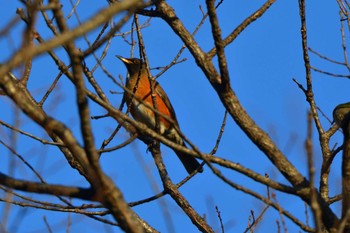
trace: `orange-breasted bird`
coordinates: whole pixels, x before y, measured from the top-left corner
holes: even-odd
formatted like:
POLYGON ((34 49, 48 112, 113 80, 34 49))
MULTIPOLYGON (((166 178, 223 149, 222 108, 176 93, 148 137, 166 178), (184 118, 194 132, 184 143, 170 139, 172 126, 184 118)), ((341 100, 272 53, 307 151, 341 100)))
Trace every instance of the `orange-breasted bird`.
MULTIPOLYGON (((154 80, 150 80, 146 66, 140 59, 134 58, 126 58, 119 56, 115 56, 118 58, 124 63, 127 68, 129 76, 126 83, 126 87, 130 92, 124 91, 124 99, 128 107, 130 107, 130 112, 134 119, 145 124, 154 130, 156 126, 155 109, 160 113, 158 116, 160 133, 168 139, 178 144, 185 146, 184 140, 178 132, 179 126, 174 110, 167 95, 158 82, 154 80), (152 94, 155 96, 155 106, 153 105, 152 94), (151 84, 153 86, 154 94, 151 90, 151 84), (167 120, 166 118, 161 116, 165 116, 172 121, 167 120)), ((198 161, 192 156, 182 152, 175 150, 174 151, 184 166, 189 175, 197 169, 201 173, 203 170, 198 161)))

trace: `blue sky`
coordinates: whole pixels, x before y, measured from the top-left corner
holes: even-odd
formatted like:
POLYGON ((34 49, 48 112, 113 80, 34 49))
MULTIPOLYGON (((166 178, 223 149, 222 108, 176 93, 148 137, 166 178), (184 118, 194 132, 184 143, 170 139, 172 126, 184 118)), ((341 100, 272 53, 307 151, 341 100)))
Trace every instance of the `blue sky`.
MULTIPOLYGON (((264 16, 246 29, 226 50, 232 86, 246 110, 252 117, 271 137, 302 174, 307 175, 306 158, 304 146, 308 105, 302 92, 292 80, 294 78, 305 85, 305 71, 302 58, 298 1, 277 1, 264 16)), ((182 132, 204 152, 210 152, 214 145, 224 113, 224 109, 217 96, 187 50, 180 56, 187 61, 177 65, 161 76, 158 80, 166 91, 175 109, 182 132)), ((259 201, 226 185, 205 168, 205 172, 197 176, 180 189, 183 194, 201 215, 205 215, 209 224, 219 232, 219 223, 215 211, 215 206, 219 207, 227 232, 243 232, 246 228, 251 209, 258 216, 265 205, 259 201)), ((106 172, 123 192, 127 201, 134 201, 151 196, 163 189, 150 153, 146 153, 146 145, 136 141, 127 147, 115 152, 104 154, 101 159, 101 164, 106 172)), ((308 42, 310 47, 328 57, 339 61, 343 61, 337 1, 307 1, 308 42)), ((57 148, 43 145, 19 134, 16 150, 44 176, 47 182, 83 186, 88 185, 77 172, 71 169, 57 148)), ((288 184, 282 176, 241 131, 230 117, 217 155, 239 163, 262 174, 267 173, 273 179, 288 184)), ((142 30, 150 67, 167 66, 183 45, 167 25, 159 19, 153 17, 149 26, 142 30)), ((171 232, 169 221, 164 218, 164 209, 168 210, 176 232, 197 232, 190 221, 169 197, 133 209, 160 232, 171 232)), ((80 134, 74 90, 70 82, 62 76, 57 88, 48 99, 44 107, 49 114, 63 121, 80 140, 80 134)), ((22 209, 14 208, 11 212, 8 226, 18 227, 17 232, 47 232, 43 219, 44 215, 55 232, 66 232, 68 214, 42 211, 35 209, 22 209), (20 210, 29 213, 18 222, 20 210)), ((335 105, 348 101, 349 82, 345 79, 335 78, 313 72, 313 83, 316 103, 329 118, 335 105)), ((252 1, 224 1, 218 10, 219 20, 225 37, 244 19, 265 2, 256 0, 252 1)), ((33 61, 32 76, 28 85, 37 101, 41 98, 58 72, 52 60, 45 54, 33 61)), ((126 70, 122 63, 115 58, 115 54, 129 57, 131 48, 120 37, 115 37, 102 64, 116 77, 126 75, 126 70)), ((168 1, 189 30, 193 31, 201 19, 201 13, 198 6, 206 7, 204 1, 173 1, 168 1)), ((23 24, 11 28, 11 36, 0 37, 0 62, 5 62, 16 50, 21 43, 21 32, 23 24)), ((71 232, 93 232, 100 230, 107 232, 120 232, 117 227, 108 227, 80 215, 71 215, 72 223, 71 232)), ((187 175, 172 151, 163 146, 162 150, 166 166, 174 183, 179 181, 187 175)), ((305 223, 304 203, 300 199, 276 192, 278 202, 305 223)), ((122 94, 110 94, 110 91, 122 91, 98 68, 94 76, 117 108, 120 103, 122 94)), ((117 125, 111 118, 93 121, 96 145, 100 145, 117 125)), ((223 173, 233 181, 266 196, 266 188, 234 172, 223 169, 223 173)), ((276 220, 282 221, 277 212, 270 207, 256 232, 277 232, 276 220)), ((0 29, 14 16, 17 7, 22 7, 19 2, 0 0, 5 6, 0 9, 1 16, 0 29)), ((93 3, 83 0, 77 9, 83 21, 105 6, 105 2, 93 3)), ((214 46, 207 21, 194 38, 206 52, 214 46)), ((340 187, 340 161, 337 157, 331 169, 330 190, 332 195, 338 194, 340 187)), ((0 97, 0 104, 4 110, 0 119, 13 125, 15 112, 11 102, 5 97, 0 97)), ((311 65, 331 72, 348 74, 344 68, 330 64, 311 54, 311 65)), ((45 133, 22 113, 20 127, 33 134, 48 139, 45 133)), ((33 180, 34 175, 24 165, 17 161, 14 177, 33 180)), ((14 157, 1 145, 2 161, 0 165, 1 172, 8 172, 9 158, 14 157)), ((318 175, 321 155, 315 130, 314 137, 315 165, 318 175)), ((45 29, 44 22, 40 19, 37 27, 43 37, 48 39, 53 36, 45 29)), ((128 134, 122 130, 111 144, 116 145, 127 139, 128 134)), ((92 115, 105 114, 104 110, 90 102, 92 115)), ((1 139, 8 143, 10 131, 0 126, 1 139)), ((290 233, 299 229, 286 218, 286 226, 290 233)), ((81 38, 75 42, 84 50, 88 47, 81 38)), ((337 133, 331 143, 341 143, 341 134, 337 133)), ((92 56, 85 61, 91 68, 96 62, 92 56)), ((67 0, 63 8, 68 16, 71 6, 67 0)), ((57 52, 67 63, 67 57, 60 48, 57 52)), ((326 119, 321 119, 326 130, 331 125, 326 119)), ((98 31, 87 34, 92 41, 98 31)), ((70 22, 73 28, 77 23, 73 17, 70 22)), ((339 214, 339 206, 335 204, 334 211, 339 214)), ((144 22, 148 18, 140 16, 140 21, 144 22)), ((130 29, 129 24, 121 30, 126 31, 130 29)), ((73 200, 76 205, 82 204, 79 200, 73 200)), ((58 200, 45 196, 44 200, 58 200)), ((3 213, 3 204, 0 204, 0 213, 3 213)), ((0 198, 5 195, 0 190, 0 198)))

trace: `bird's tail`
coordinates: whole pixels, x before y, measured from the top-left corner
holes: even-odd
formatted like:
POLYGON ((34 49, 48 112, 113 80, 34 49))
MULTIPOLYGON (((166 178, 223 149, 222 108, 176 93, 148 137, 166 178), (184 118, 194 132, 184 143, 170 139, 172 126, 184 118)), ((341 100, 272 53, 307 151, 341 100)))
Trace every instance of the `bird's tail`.
MULTIPOLYGON (((198 169, 198 172, 203 172, 203 167, 201 167, 200 163, 193 157, 192 156, 182 152, 178 151, 175 150, 175 152, 178 157, 182 163, 186 170, 189 174, 193 173, 194 171, 198 169)), ((185 146, 184 143, 183 146, 185 146)))

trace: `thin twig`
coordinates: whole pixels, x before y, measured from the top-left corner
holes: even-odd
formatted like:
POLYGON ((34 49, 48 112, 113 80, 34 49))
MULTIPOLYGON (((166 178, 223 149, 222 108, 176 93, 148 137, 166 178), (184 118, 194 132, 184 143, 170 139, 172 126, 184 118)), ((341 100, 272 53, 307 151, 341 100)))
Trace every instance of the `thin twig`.
POLYGON ((29 137, 42 143, 43 144, 57 146, 64 147, 65 145, 61 143, 54 142, 48 141, 44 139, 38 137, 12 126, 1 120, 0 119, 0 124, 6 127, 19 133, 29 137))

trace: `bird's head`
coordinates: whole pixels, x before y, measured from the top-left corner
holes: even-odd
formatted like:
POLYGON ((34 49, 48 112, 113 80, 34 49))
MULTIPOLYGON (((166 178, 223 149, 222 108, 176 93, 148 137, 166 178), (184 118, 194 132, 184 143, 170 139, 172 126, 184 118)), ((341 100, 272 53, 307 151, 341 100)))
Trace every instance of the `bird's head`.
POLYGON ((125 65, 127 68, 128 72, 130 76, 134 76, 134 75, 139 73, 140 69, 146 69, 146 65, 140 59, 134 58, 125 58, 121 56, 116 55, 116 57, 122 61, 125 65))
POLYGON ((333 121, 341 127, 343 127, 347 125, 350 119, 350 102, 342 104, 341 104, 337 106, 336 107, 333 111, 333 121))

